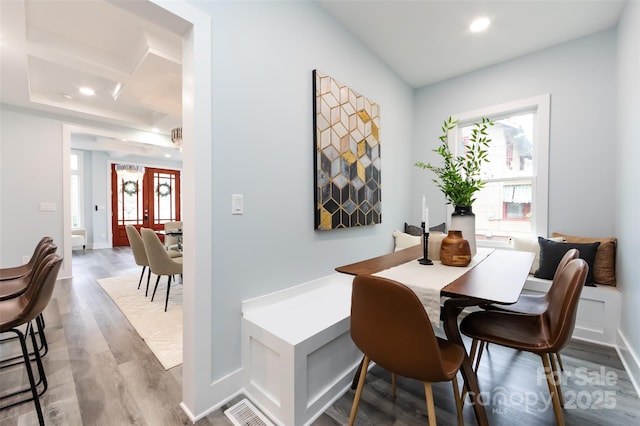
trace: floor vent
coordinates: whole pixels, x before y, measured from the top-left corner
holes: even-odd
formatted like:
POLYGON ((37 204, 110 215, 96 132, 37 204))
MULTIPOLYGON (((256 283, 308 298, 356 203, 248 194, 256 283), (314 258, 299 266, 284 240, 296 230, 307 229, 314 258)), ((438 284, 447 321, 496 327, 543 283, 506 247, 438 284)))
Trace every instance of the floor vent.
POLYGON ((270 421, 249 401, 245 398, 223 412, 231 421, 236 426, 274 426, 274 424, 270 421))

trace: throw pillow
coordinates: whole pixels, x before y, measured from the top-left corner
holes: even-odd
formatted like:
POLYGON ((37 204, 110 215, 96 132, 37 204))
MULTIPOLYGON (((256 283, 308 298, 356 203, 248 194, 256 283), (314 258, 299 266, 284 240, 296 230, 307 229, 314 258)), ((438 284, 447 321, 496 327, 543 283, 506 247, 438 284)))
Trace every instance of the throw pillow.
MULTIPOLYGON (((539 267, 540 247, 537 238, 525 237, 512 237, 511 240, 514 250, 521 251, 526 251, 531 252, 535 254, 534 260, 530 270, 530 274, 534 274, 539 267)), ((565 242, 564 237, 556 237, 547 239, 558 242, 565 242)))
POLYGON ((584 243, 601 242, 597 250, 593 268, 593 277, 595 283, 616 286, 615 265, 617 238, 594 238, 566 235, 554 232, 552 236, 564 237, 568 243, 584 243))
POLYGON ((396 230, 392 233, 395 241, 395 247, 394 251, 402 250, 422 243, 422 236, 416 236, 405 233, 396 230))
POLYGON ((589 270, 585 284, 593 285, 593 266, 599 242, 587 243, 566 243, 553 241, 538 236, 538 241, 540 249, 539 267, 534 274, 535 277, 546 279, 553 279, 557 267, 561 259, 569 249, 574 248, 579 249, 579 257, 585 260, 589 266, 589 270))

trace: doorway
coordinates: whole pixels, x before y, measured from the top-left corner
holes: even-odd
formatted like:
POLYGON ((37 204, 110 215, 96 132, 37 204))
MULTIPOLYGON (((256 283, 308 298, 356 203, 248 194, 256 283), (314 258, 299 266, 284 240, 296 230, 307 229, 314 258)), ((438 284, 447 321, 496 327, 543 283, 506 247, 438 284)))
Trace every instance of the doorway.
POLYGON ((112 246, 128 246, 129 243, 125 228, 128 225, 134 225, 138 230, 142 227, 158 230, 164 229, 164 223, 181 220, 180 198, 180 171, 176 170, 163 169, 124 164, 112 164, 111 169, 112 236, 112 246))

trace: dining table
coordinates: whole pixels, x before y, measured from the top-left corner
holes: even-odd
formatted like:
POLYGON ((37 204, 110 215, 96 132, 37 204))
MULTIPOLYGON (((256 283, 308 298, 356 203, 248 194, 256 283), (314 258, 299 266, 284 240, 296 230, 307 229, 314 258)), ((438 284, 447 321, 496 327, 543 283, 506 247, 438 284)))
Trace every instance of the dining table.
POLYGON ((524 286, 534 259, 534 253, 501 249, 485 249, 479 248, 470 265, 464 268, 442 265, 440 261, 434 260, 432 265, 423 265, 416 261, 424 255, 421 244, 399 251, 337 267, 336 271, 351 275, 368 274, 382 276, 393 279, 406 285, 417 293, 428 314, 437 305, 443 309, 438 312, 440 318, 429 318, 436 327, 442 319, 445 335, 449 341, 459 344, 466 351, 460 371, 470 398, 478 425, 488 425, 488 420, 477 377, 463 341, 458 325, 458 317, 465 308, 486 304, 512 304, 517 301, 524 286))

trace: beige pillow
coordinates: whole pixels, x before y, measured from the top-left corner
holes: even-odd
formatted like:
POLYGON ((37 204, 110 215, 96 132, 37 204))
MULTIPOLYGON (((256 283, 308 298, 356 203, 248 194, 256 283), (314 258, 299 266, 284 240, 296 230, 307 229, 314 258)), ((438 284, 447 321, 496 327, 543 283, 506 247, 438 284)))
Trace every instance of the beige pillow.
POLYGON ((586 243, 601 242, 597 250, 593 268, 593 273, 594 283, 600 284, 616 286, 615 267, 615 262, 617 238, 593 238, 567 235, 553 232, 553 236, 565 238, 568 243, 586 243))
MULTIPOLYGON (((514 250, 521 251, 526 251, 531 252, 535 254, 534 260, 530 272, 533 275, 539 267, 539 263, 540 249, 537 237, 536 238, 526 237, 512 237, 511 239, 514 250)), ((565 242, 565 239, 562 237, 556 237, 554 234, 554 237, 548 239, 553 241, 560 242, 565 242)))
POLYGON ((417 245, 421 244, 423 238, 419 236, 415 236, 396 230, 392 233, 395 241, 395 247, 394 251, 398 251, 417 245))

